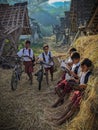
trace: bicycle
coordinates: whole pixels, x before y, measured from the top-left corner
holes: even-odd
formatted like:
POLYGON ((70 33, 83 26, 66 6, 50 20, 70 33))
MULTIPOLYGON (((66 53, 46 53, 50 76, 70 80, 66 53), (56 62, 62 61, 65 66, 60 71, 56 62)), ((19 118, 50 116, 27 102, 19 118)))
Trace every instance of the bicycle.
MULTIPOLYGON (((15 63, 12 75, 11 80, 11 88, 14 92, 17 88, 17 86, 22 74, 24 71, 25 70, 21 68, 24 68, 22 67, 23 65, 23 60, 24 62, 23 58, 26 57, 30 58, 30 60, 32 59, 28 56, 17 57, 19 56, 15 57, 15 63)), ((32 60, 32 62, 33 62, 33 61, 32 60)))
POLYGON ((47 74, 45 73, 44 72, 44 65, 52 66, 42 61, 38 62, 40 63, 36 63, 40 65, 40 68, 35 75, 36 77, 37 75, 38 86, 39 92, 41 90, 42 80, 43 80, 43 76, 47 74))
POLYGON ((11 80, 11 88, 14 92, 17 88, 17 86, 22 74, 24 70, 22 68, 22 61, 23 63, 22 58, 18 57, 15 58, 15 63, 12 75, 11 80))

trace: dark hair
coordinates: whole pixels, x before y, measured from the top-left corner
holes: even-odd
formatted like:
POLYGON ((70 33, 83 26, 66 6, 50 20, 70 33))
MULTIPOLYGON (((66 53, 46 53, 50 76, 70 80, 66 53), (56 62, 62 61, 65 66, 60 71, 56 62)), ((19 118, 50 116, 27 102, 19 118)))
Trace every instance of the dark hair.
POLYGON ((24 43, 29 44, 30 44, 32 43, 28 40, 24 43))
POLYGON ((48 44, 44 44, 43 47, 43 49, 47 47, 49 48, 48 44))
POLYGON ((72 61, 74 59, 80 59, 80 54, 78 52, 74 52, 71 57, 72 61))
POLYGON ((86 58, 81 62, 81 66, 86 65, 87 67, 91 67, 92 65, 92 61, 90 59, 86 58))
POLYGON ((70 51, 68 52, 73 52, 78 51, 74 48, 72 48, 68 50, 70 51))

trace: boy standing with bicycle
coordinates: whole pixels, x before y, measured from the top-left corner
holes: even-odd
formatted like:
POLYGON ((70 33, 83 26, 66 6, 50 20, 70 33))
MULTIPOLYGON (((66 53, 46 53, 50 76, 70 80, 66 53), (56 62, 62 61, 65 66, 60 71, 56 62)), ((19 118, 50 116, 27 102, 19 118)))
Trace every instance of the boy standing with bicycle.
POLYGON ((43 47, 43 52, 39 55, 38 59, 42 59, 45 63, 49 64, 49 67, 48 65, 44 65, 45 72, 46 74, 46 78, 47 84, 49 84, 48 73, 50 70, 51 77, 51 81, 53 81, 53 77, 54 65, 53 57, 51 51, 49 51, 49 47, 48 44, 44 44, 43 47))
POLYGON ((31 86, 32 85, 33 75, 32 77, 33 68, 33 64, 35 60, 34 54, 32 49, 30 48, 30 44, 31 44, 29 40, 28 39, 25 43, 25 47, 18 52, 17 54, 19 57, 23 57, 24 64, 25 68, 25 74, 26 72, 29 78, 30 82, 31 86))

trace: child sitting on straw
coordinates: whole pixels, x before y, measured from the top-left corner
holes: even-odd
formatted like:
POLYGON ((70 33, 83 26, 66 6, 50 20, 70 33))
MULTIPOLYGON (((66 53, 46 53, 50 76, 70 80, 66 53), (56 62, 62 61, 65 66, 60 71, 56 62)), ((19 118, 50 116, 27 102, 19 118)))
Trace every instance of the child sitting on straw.
MULTIPOLYGON (((73 63, 71 57, 72 54, 77 51, 75 48, 70 48, 68 52, 69 57, 65 60, 60 60, 60 56, 58 59, 61 64, 61 66, 60 64, 61 68, 66 65, 67 65, 70 70, 71 68, 73 63)), ((65 75, 67 75, 66 71, 65 70, 61 78, 61 80, 57 83, 59 83, 63 80, 65 79, 65 75)))
POLYGON ((64 95, 65 97, 66 93, 70 93, 73 89, 72 87, 73 85, 77 85, 76 79, 78 81, 79 81, 80 67, 80 54, 78 52, 74 52, 71 57, 73 63, 71 71, 69 70, 68 69, 68 73, 70 73, 65 75, 65 79, 58 83, 55 89, 56 93, 57 95, 58 93, 59 98, 56 102, 52 107, 57 107, 58 105, 63 103, 64 101, 64 95))
POLYGON ((63 124, 67 120, 76 112, 80 105, 82 96, 83 96, 84 92, 85 88, 86 90, 87 84, 87 83, 91 74, 91 68, 92 64, 91 60, 90 60, 87 58, 85 58, 81 63, 81 70, 82 70, 80 78, 80 83, 78 87, 75 87, 71 97, 68 103, 67 105, 66 103, 66 107, 64 112, 61 117, 56 118, 57 122, 55 122, 59 125, 63 124))

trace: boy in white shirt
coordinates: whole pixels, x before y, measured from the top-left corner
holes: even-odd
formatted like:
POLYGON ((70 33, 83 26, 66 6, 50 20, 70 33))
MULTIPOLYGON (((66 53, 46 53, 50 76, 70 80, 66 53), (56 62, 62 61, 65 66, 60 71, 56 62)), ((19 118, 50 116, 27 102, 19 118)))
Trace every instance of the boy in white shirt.
POLYGON ((50 65, 48 66, 49 65, 44 65, 45 72, 46 74, 46 78, 47 84, 49 84, 48 73, 50 70, 51 77, 51 81, 53 81, 53 73, 54 69, 53 71, 54 67, 54 63, 53 58, 51 51, 49 51, 49 46, 46 44, 45 43, 43 47, 43 51, 38 57, 39 61, 41 59, 46 63, 50 65))
POLYGON ((33 70, 33 63, 35 59, 33 51, 30 47, 30 42, 28 39, 25 43, 25 48, 22 49, 16 54, 20 57, 24 56, 23 57, 23 58, 25 69, 25 74, 26 72, 28 76, 30 81, 30 84, 32 84, 32 80, 33 78, 32 74, 33 70))
MULTIPOLYGON (((67 64, 67 66, 70 70, 73 64, 73 60, 72 62, 71 55, 78 50, 74 49, 76 48, 70 48, 68 52, 69 56, 66 60, 60 60, 58 57, 59 62, 61 62, 61 66, 60 64, 61 68, 62 68, 66 66, 67 64)), ((66 75, 67 78, 68 77, 70 76, 64 71, 64 75, 63 73, 61 80, 64 80, 66 75)))

